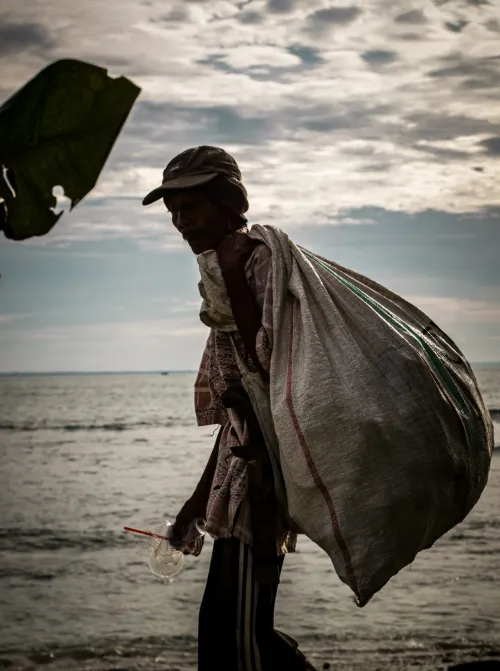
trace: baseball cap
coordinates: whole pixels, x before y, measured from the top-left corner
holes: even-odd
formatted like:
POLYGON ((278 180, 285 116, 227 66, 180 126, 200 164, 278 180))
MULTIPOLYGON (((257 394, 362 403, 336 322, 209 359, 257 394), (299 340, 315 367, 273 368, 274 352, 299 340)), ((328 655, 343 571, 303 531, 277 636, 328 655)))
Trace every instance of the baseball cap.
POLYGON ((148 205, 159 200, 173 190, 187 189, 204 185, 217 177, 221 177, 242 192, 243 200, 241 211, 245 212, 248 208, 247 193, 242 181, 241 173, 235 159, 222 148, 204 145, 185 150, 170 161, 164 170, 162 184, 150 192, 142 201, 142 205, 148 205))

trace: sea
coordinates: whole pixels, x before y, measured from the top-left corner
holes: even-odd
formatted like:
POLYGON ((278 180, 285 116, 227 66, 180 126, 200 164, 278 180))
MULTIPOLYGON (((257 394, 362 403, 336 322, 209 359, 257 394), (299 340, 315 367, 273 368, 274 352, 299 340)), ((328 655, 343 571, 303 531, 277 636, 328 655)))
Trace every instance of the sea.
MULTIPOLYGON (((197 428, 193 411, 194 373, 140 374, 5 376, 0 381, 0 669, 62 671, 123 671, 144 670, 185 671, 196 669, 197 615, 210 560, 212 541, 209 537, 199 558, 187 557, 183 571, 170 583, 153 576, 148 567, 150 539, 122 530, 125 525, 145 529, 156 528, 164 518, 172 520, 197 483, 213 445, 215 427, 197 428)), ((305 537, 299 537, 297 552, 286 557, 276 608, 276 626, 299 641, 302 649, 319 669, 444 668, 460 660, 500 659, 500 452, 493 455, 489 482, 480 500, 468 517, 395 577, 365 608, 356 607, 349 589, 339 581, 326 554, 305 537)), ((500 365, 476 367, 477 380, 495 423, 496 443, 500 444, 500 365)))

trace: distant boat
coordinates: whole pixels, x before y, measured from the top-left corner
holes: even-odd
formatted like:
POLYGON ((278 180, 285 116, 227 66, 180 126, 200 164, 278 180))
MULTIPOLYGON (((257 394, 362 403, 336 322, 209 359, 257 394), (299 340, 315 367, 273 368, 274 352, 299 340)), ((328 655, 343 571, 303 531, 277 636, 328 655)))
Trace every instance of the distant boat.
POLYGON ((161 375, 169 375, 169 372, 161 372, 161 375))

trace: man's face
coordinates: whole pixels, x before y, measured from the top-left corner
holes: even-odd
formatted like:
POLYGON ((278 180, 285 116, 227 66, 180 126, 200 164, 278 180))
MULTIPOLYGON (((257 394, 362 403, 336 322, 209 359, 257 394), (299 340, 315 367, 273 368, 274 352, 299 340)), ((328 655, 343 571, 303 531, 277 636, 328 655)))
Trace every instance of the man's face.
POLYGON ((222 240, 227 236, 231 229, 228 213, 220 206, 204 198, 192 190, 184 192, 178 192, 173 196, 164 197, 164 204, 172 216, 172 223, 189 245, 194 253, 198 255, 210 249, 216 249, 222 240))

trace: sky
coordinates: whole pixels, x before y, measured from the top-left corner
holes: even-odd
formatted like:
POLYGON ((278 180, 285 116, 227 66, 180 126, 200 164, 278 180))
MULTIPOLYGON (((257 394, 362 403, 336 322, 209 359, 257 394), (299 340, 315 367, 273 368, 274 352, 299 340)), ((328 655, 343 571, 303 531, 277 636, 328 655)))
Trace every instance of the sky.
POLYGON ((208 332, 200 320, 197 260, 175 232, 162 203, 143 208, 141 198, 161 182, 162 169, 179 151, 201 144, 222 146, 237 159, 250 197, 249 222, 281 227, 294 241, 377 280, 419 306, 454 339, 471 362, 500 361, 500 7, 495 0, 338 1, 320 0, 86 0, 73 4, 60 0, 4 0, 0 13, 0 104, 48 63, 61 58, 78 58, 107 68, 111 76, 127 76, 143 89, 94 190, 70 213, 66 211, 49 235, 21 243, 0 240, 0 372, 196 370, 208 332))

